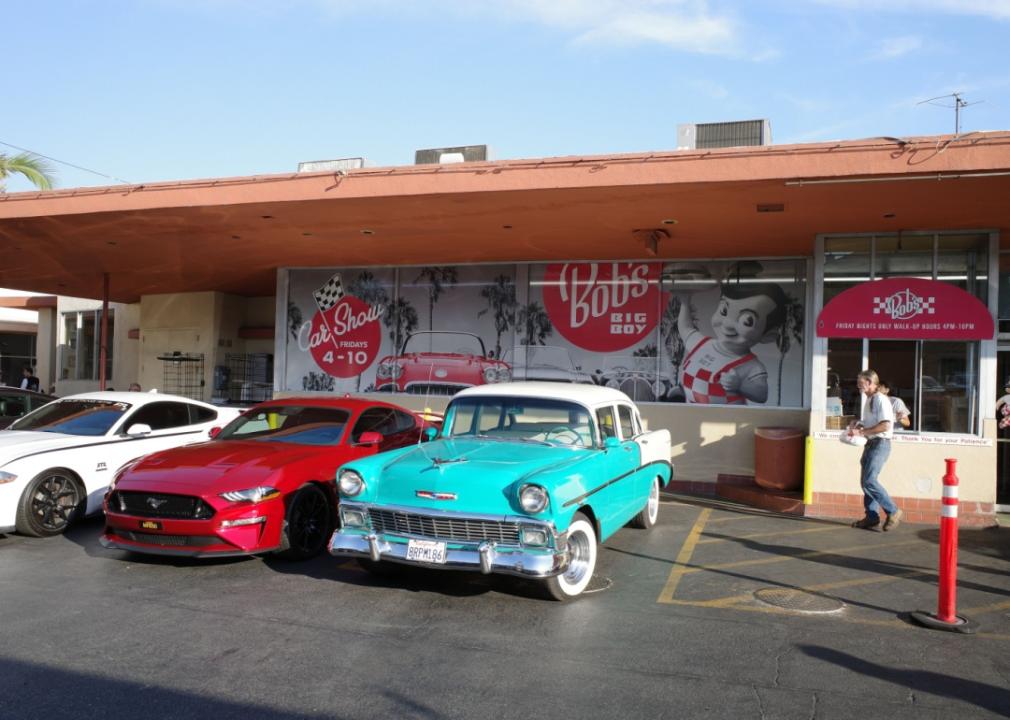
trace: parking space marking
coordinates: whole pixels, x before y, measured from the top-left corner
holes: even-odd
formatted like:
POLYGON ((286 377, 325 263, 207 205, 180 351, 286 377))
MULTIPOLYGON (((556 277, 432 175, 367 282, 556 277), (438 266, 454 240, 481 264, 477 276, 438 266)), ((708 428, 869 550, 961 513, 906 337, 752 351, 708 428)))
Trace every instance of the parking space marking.
MULTIPOLYGON (((682 569, 682 574, 688 574, 700 572, 779 563, 794 560, 801 560, 861 550, 881 546, 870 544, 862 544, 852 546, 842 547, 824 551, 809 551, 791 555, 762 558, 703 566, 687 567, 682 569)), ((921 540, 911 540, 909 541, 887 544, 889 548, 920 544, 921 540)))
POLYGON ((700 540, 698 544, 707 544, 768 537, 783 537, 802 534, 846 530, 850 529, 848 525, 833 526, 810 528, 800 530, 772 532, 767 532, 744 535, 740 535, 728 538, 721 537, 700 540))
POLYGON ((713 510, 707 508, 702 511, 688 535, 675 561, 674 567, 672 568, 665 585, 656 602, 669 602, 673 597, 681 578, 689 563, 695 547, 702 533, 704 527, 713 510))

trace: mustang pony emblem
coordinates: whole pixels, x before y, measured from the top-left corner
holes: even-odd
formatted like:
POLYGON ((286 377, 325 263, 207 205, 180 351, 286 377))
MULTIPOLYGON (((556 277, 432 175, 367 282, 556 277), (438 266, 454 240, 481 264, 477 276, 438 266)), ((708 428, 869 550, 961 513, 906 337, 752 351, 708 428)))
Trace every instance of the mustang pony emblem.
POLYGON ((163 505, 169 501, 166 499, 151 497, 147 497, 146 501, 149 507, 156 510, 163 505))
POLYGON ((416 497, 437 500, 457 500, 457 494, 445 492, 438 492, 423 490, 417 490, 415 493, 416 497))

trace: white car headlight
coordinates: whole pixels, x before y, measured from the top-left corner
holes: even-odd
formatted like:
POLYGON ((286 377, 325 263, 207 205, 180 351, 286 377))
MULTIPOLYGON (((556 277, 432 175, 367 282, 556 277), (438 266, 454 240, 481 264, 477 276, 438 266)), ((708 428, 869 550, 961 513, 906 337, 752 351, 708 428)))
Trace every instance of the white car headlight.
POLYGON ((364 490, 365 486, 363 478, 356 472, 352 470, 344 470, 339 474, 338 484, 340 492, 344 495, 351 497, 357 496, 364 490))
POLYGON ((520 505, 525 512, 532 514, 536 514, 541 512, 546 509, 549 503, 549 498, 546 489, 538 485, 528 484, 522 486, 519 491, 519 497, 520 505))
POLYGON ((8 472, 0 471, 0 484, 5 484, 13 482, 17 479, 17 475, 8 472))
POLYGON ((497 382, 498 376, 498 370, 494 367, 486 367, 482 372, 482 377, 486 383, 493 383, 497 382))
POLYGON ((219 496, 231 502, 243 502, 256 503, 279 496, 280 492, 273 487, 263 486, 248 489, 221 493, 219 496))

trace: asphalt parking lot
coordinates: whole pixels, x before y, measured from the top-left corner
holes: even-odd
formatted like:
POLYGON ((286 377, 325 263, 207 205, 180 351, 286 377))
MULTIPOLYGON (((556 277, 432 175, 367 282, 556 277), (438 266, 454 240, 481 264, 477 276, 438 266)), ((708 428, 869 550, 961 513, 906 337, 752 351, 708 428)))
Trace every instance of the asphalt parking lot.
POLYGON ((907 622, 904 612, 936 608, 937 528, 905 524, 892 533, 859 531, 840 523, 782 517, 705 501, 667 499, 654 531, 623 530, 603 547, 594 592, 569 605, 542 600, 537 587, 507 578, 416 571, 382 581, 328 555, 299 565, 258 558, 198 562, 139 556, 100 548, 101 519, 90 519, 55 540, 0 535, 0 719, 27 718, 541 718, 965 718, 1010 716, 1010 529, 961 530, 958 609, 981 625, 973 636, 923 630, 907 622))

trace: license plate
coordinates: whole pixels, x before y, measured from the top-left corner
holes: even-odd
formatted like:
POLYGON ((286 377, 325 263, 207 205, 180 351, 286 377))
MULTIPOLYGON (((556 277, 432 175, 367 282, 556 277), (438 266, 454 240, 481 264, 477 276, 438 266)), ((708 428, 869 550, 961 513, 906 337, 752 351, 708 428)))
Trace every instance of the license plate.
POLYGON ((159 530, 163 528, 160 522, 152 521, 141 521, 139 526, 143 529, 154 530, 159 530))
POLYGON ((407 555, 407 559, 428 563, 439 564, 445 564, 446 560, 446 543, 443 542, 408 539, 407 555))

